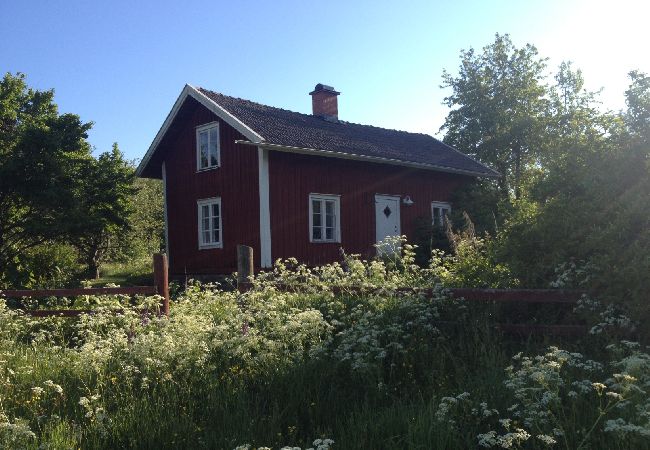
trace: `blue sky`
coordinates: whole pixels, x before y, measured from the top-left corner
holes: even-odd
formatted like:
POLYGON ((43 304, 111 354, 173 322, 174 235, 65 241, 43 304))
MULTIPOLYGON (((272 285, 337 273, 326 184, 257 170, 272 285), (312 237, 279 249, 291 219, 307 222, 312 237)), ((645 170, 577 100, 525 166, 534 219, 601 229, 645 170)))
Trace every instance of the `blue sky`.
POLYGON ((318 81, 339 89, 339 117, 344 120, 437 135, 448 110, 441 103, 446 92, 440 88, 442 69, 456 72, 460 49, 479 48, 491 42, 495 32, 510 33, 516 44, 535 43, 542 56, 550 57, 550 71, 563 60, 574 60, 593 89, 603 87, 603 108, 622 109, 629 69, 650 70, 646 19, 650 12, 647 1, 530 0, 526 1, 324 1, 153 1, 3 0, 0 4, 0 72, 25 72, 28 84, 39 89, 54 88, 60 111, 78 113, 84 121, 95 122, 89 138, 98 151, 107 151, 115 140, 130 159, 141 159, 185 83, 287 109, 311 113, 309 92, 318 81))

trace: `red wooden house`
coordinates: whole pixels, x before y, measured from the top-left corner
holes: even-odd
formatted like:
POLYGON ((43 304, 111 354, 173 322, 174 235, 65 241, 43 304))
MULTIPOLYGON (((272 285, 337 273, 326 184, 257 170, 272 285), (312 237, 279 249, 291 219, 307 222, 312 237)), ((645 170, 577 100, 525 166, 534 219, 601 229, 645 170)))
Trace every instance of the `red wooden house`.
POLYGON ((451 207, 449 200, 453 190, 473 177, 496 177, 498 173, 428 135, 355 124, 338 120, 337 91, 319 83, 312 93, 313 114, 309 115, 263 105, 186 85, 137 169, 138 176, 163 179, 165 198, 165 226, 171 275, 225 274, 236 270, 236 245, 243 244, 254 247, 256 269, 270 267, 275 259, 291 257, 315 265, 340 259, 340 247, 351 253, 371 254, 377 241, 389 235, 412 234, 416 218, 424 218, 439 225, 451 207))

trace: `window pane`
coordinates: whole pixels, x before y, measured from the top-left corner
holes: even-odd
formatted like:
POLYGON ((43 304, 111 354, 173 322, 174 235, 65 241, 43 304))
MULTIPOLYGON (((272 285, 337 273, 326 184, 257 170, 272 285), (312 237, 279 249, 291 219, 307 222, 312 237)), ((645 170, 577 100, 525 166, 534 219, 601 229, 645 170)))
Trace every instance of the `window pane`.
POLYGON ((218 161, 217 150, 216 144, 211 143, 210 148, 210 166, 214 166, 218 165, 218 161))
POLYGON ((319 214, 321 211, 321 202, 318 200, 312 200, 312 210, 314 214, 319 214))
POLYGON ((334 202, 332 201, 326 201, 325 204, 325 210, 326 214, 330 215, 334 215, 334 202))
POLYGON ((208 231, 210 228, 210 221, 208 217, 204 217, 202 221, 202 231, 208 231))
POLYGON ((209 244, 210 242, 210 233, 209 231, 205 231, 201 234, 203 234, 203 243, 205 244, 209 244))
POLYGON ((217 217, 213 217, 212 220, 212 229, 214 230, 218 230, 219 228, 219 218, 217 217))
POLYGON ((326 228, 326 240, 333 240, 334 238, 334 229, 332 228, 326 228))
POLYGON ((315 227, 320 227, 322 224, 321 220, 321 215, 319 214, 314 214, 313 217, 312 221, 312 225, 315 227))
POLYGON ((440 225, 440 209, 441 208, 435 207, 433 209, 433 221, 434 225, 440 225))
POLYGON ((217 217, 220 215, 219 212, 219 206, 221 206, 217 203, 214 203, 212 206, 212 215, 217 217))
POLYGON ((334 227, 334 215, 332 214, 327 214, 325 217, 325 226, 328 227, 334 227))
POLYGON ((208 167, 208 135, 207 131, 199 132, 199 138, 200 160, 200 168, 208 167))
POLYGON ((319 225, 317 228, 315 225, 312 230, 312 239, 315 240, 321 240, 322 238, 322 231, 319 225))
POLYGON ((209 206, 207 205, 202 205, 202 218, 204 218, 204 219, 209 217, 209 206))
POLYGON ((218 130, 216 127, 209 130, 210 134, 209 144, 210 154, 210 165, 215 167, 218 163, 218 130))
POLYGON ((213 243, 217 243, 220 242, 220 230, 216 229, 213 232, 213 243))
POLYGON ((209 130, 210 134, 210 142, 211 146, 214 145, 216 149, 216 147, 218 140, 218 128, 216 127, 214 127, 209 130))

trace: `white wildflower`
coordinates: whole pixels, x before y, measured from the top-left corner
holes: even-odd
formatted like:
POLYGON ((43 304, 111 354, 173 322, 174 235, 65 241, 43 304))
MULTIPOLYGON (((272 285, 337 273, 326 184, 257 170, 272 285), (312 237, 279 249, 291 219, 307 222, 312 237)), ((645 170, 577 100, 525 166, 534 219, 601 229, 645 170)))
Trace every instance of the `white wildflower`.
POLYGON ((540 434, 536 436, 539 440, 548 445, 553 445, 557 443, 557 441, 552 437, 548 435, 542 434, 540 434))
POLYGON ((32 387, 31 390, 34 396, 39 397, 44 393, 44 389, 40 387, 32 387))

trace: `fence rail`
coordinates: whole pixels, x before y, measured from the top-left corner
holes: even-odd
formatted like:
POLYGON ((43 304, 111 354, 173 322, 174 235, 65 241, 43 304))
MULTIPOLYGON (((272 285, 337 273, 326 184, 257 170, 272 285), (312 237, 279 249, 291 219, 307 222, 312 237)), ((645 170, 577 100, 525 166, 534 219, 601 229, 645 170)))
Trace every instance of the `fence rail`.
MULTIPOLYGON (((153 258, 154 278, 154 286, 54 289, 28 290, 8 290, 0 291, 0 297, 15 298, 29 297, 33 298, 58 297, 68 297, 86 295, 161 295, 163 299, 161 303, 160 313, 169 316, 168 260, 165 254, 155 254, 153 258)), ((448 290, 453 298, 462 298, 468 302, 483 303, 528 304, 546 304, 558 306, 576 304, 585 292, 576 290, 546 289, 494 289, 452 288, 448 290)), ((577 336, 585 334, 587 329, 584 325, 572 324, 561 325, 557 324, 538 324, 500 323, 493 326, 504 333, 520 335, 538 335, 577 336)), ((237 249, 238 268, 237 289, 243 293, 253 288, 250 278, 253 274, 253 248, 239 245, 237 249)), ((84 314, 92 314, 97 311, 70 309, 46 310, 26 310, 26 314, 36 317, 74 317, 84 314)), ((347 286, 332 286, 331 291, 336 294, 381 292, 387 289, 379 287, 374 288, 347 286)), ((404 293, 415 293, 433 299, 439 291, 429 288, 401 287, 390 291, 404 293)), ((299 284, 293 285, 276 284, 276 288, 285 291, 294 291, 305 287, 299 284)), ((124 311, 123 309, 113 310, 117 314, 124 311)))
POLYGON ((0 290, 0 295, 9 298, 14 298, 29 297, 33 298, 56 297, 68 297, 87 295, 154 295, 158 293, 156 286, 134 286, 132 287, 118 287, 86 288, 52 289, 26 290, 0 290))
POLYGON ((581 297, 585 294, 585 291, 575 290, 545 289, 484 289, 462 288, 451 288, 451 294, 456 298, 463 298, 468 301, 487 301, 509 303, 532 303, 555 304, 576 304, 581 297))
MULTIPOLYGON (((451 288, 447 290, 453 298, 460 299, 478 304, 483 303, 521 305, 546 304, 556 306, 565 306, 576 305, 579 299, 584 295, 586 291, 572 290, 534 289, 491 289, 469 288, 451 288)), ((521 336, 536 335, 547 335, 571 337, 577 337, 587 333, 587 327, 583 325, 571 324, 564 325, 554 324, 530 324, 508 323, 495 323, 494 328, 504 333, 521 336)), ((329 288, 335 295, 346 294, 378 293, 387 291, 401 293, 412 293, 422 295, 426 298, 433 299, 440 292, 431 288, 420 288, 402 287, 393 289, 346 286, 333 286, 329 288)), ((277 284, 273 286, 281 291, 295 292, 304 287, 299 284, 291 285, 277 284)), ((240 292, 245 292, 253 288, 252 283, 242 282, 237 285, 240 292)), ((446 322, 445 325, 458 325, 454 322, 446 322)))
MULTIPOLYGON (((447 290, 453 298, 463 299, 469 302, 480 303, 496 303, 525 305, 540 304, 552 305, 557 307, 575 305, 586 292, 579 290, 547 289, 492 289, 470 288, 451 288, 447 290)), ((548 335, 572 337, 577 337, 587 333, 587 327, 579 324, 532 324, 510 323, 493 324, 494 328, 504 333, 521 336, 538 335, 548 335)), ((432 299, 438 294, 438 290, 431 288, 402 287, 391 289, 376 287, 331 286, 330 290, 335 294, 374 293, 389 291, 400 293, 416 293, 432 299)), ((250 281, 253 264, 253 252, 252 248, 240 245, 238 249, 238 268, 237 287, 239 291, 243 293, 252 289, 253 285, 250 281)), ((305 285, 297 284, 274 284, 278 290, 291 292, 299 290, 305 285)), ((445 325, 458 325, 453 322, 446 322, 445 325)))
MULTIPOLYGON (((11 298, 20 298, 73 297, 87 295, 158 295, 162 296, 160 308, 160 313, 169 316, 169 304, 170 298, 168 282, 168 262, 165 254, 153 254, 154 286, 112 287, 56 289, 16 290, 0 290, 0 297, 11 298)), ((91 310, 63 309, 56 309, 52 310, 26 310, 25 313, 34 317, 74 317, 84 314, 92 314, 97 311, 91 310)), ((119 314, 125 310, 117 309, 113 313, 119 314)))

